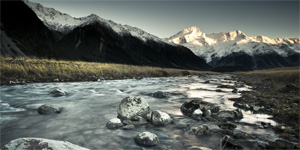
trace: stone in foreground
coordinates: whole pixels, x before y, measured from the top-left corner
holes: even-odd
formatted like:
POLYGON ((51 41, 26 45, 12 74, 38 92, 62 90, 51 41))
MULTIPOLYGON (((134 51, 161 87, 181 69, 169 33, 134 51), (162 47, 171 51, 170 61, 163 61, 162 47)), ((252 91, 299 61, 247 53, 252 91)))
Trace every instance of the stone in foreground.
POLYGON ((11 141, 3 147, 3 150, 89 150, 89 149, 82 147, 76 145, 65 141, 59 141, 47 139, 39 138, 19 138, 11 141))
POLYGON ((243 117, 242 111, 239 109, 235 109, 237 110, 231 110, 233 111, 227 110, 226 110, 218 112, 217 117, 225 120, 231 120, 238 119, 242 119, 243 117))
POLYGON ((200 109, 196 109, 192 114, 192 116, 191 117, 196 120, 201 120, 203 113, 200 109))
POLYGON ((169 124, 172 120, 170 116, 166 113, 158 110, 156 110, 152 112, 151 119, 152 124, 157 126, 161 126, 169 124))
POLYGON ((115 129, 123 126, 123 125, 120 119, 118 118, 114 118, 110 120, 109 120, 106 125, 107 128, 110 129, 115 129))
POLYGON ((37 110, 37 112, 40 114, 44 114, 42 115, 47 114, 56 113, 60 113, 60 111, 58 107, 51 105, 44 105, 40 106, 37 110))
POLYGON ((139 145, 150 147, 151 146, 155 146, 159 144, 159 140, 157 136, 154 134, 150 132, 145 132, 138 134, 135 138, 135 142, 139 145))
POLYGON ((196 134, 194 135, 198 135, 209 134, 210 130, 209 132, 209 127, 206 125, 201 125, 198 127, 192 127, 190 128, 190 132, 196 134))
POLYGON ((118 115, 118 117, 122 119, 123 120, 127 119, 131 119, 132 117, 137 115, 140 116, 144 117, 145 116, 150 112, 150 108, 146 100, 142 99, 143 98, 131 97, 127 97, 123 99, 119 105, 119 107, 117 111, 118 115))
POLYGON ((221 141, 220 148, 221 149, 242 149, 244 148, 240 145, 242 144, 240 144, 229 136, 227 134, 226 137, 225 135, 221 141))
POLYGON ((187 116, 191 117, 192 113, 197 109, 200 109, 202 111, 206 110, 210 110, 213 113, 215 113, 219 111, 219 107, 214 105, 215 104, 210 103, 200 100, 199 100, 195 99, 197 100, 192 100, 188 102, 186 102, 182 105, 180 109, 183 114, 187 116))
POLYGON ((64 96, 66 96, 66 92, 60 89, 56 89, 52 91, 49 93, 49 94, 55 97, 64 96))

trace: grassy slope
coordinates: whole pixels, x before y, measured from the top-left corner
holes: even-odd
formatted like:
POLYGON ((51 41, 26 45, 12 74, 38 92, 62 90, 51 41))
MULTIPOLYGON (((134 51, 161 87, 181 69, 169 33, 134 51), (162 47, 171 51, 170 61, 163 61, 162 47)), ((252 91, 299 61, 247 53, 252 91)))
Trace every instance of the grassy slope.
POLYGON ((27 82, 53 82, 55 78, 61 81, 84 81, 91 80, 91 76, 95 76, 97 80, 101 78, 106 79, 122 79, 138 77, 161 77, 170 76, 189 75, 208 74, 215 74, 217 73, 202 71, 185 70, 177 69, 163 68, 144 66, 138 66, 117 64, 101 63, 88 62, 76 61, 69 61, 41 59, 29 58, 17 58, 15 59, 7 57, 0 57, 1 84, 7 84, 11 81, 15 81, 17 80, 20 82, 26 81, 27 82))
POLYGON ((261 70, 246 72, 237 72, 239 79, 245 82, 249 85, 253 86, 254 90, 253 92, 243 94, 244 99, 246 103, 256 103, 261 106, 269 107, 273 109, 272 114, 275 117, 273 118, 281 124, 275 128, 284 136, 293 135, 299 138, 299 126, 300 120, 299 113, 300 93, 299 89, 300 85, 299 77, 300 78, 300 67, 292 67, 288 68, 281 68, 266 70, 261 70), (289 126, 293 129, 289 130, 288 128, 285 130, 279 128, 283 125, 285 126, 289 126), (293 85, 297 88, 287 87, 287 85, 293 85))

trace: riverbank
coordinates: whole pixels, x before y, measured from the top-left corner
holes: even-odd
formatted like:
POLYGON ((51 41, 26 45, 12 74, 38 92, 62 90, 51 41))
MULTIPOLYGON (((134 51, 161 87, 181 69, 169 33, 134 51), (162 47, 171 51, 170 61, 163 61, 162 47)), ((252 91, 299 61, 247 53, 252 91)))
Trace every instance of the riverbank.
POLYGON ((0 57, 1 85, 20 84, 28 83, 51 82, 69 82, 92 81, 96 81, 118 79, 130 79, 134 78, 139 79, 146 77, 165 77, 187 75, 219 74, 218 73, 206 71, 199 71, 178 69, 166 68, 153 67, 145 66, 139 66, 118 64, 102 63, 90 62, 74 61, 52 60, 47 59, 25 58, 18 58, 0 57))
POLYGON ((300 82, 299 81, 300 71, 299 67, 293 67, 289 68, 281 68, 266 70, 262 70, 247 72, 241 72, 235 73, 239 81, 242 81, 248 85, 252 86, 253 91, 247 92, 242 92, 242 97, 237 99, 232 99, 237 103, 242 104, 255 105, 258 113, 266 113, 270 114, 274 117, 273 119, 279 123, 274 129, 279 133, 281 137, 292 141, 294 139, 299 139, 299 125, 300 121, 299 116, 299 104, 300 100, 299 87, 300 82))

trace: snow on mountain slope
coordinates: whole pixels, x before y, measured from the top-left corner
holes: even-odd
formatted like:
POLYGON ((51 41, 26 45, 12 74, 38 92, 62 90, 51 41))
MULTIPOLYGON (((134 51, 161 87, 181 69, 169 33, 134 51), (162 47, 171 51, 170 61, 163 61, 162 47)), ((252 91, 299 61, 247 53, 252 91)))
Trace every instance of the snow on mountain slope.
POLYGON ((282 39, 280 38, 274 39, 264 36, 257 36, 249 37, 240 30, 233 31, 225 33, 226 32, 208 34, 202 33, 198 27, 193 26, 189 28, 185 29, 170 37, 164 40, 174 43, 182 45, 190 49, 197 55, 205 59, 209 63, 215 59, 219 59, 223 57, 227 56, 233 53, 245 53, 251 56, 259 54, 265 54, 276 53, 280 55, 285 57, 292 53, 300 53, 300 38, 296 38, 292 39, 286 38, 282 39))
POLYGON ((104 24, 109 27, 117 33, 121 35, 126 34, 130 34, 145 41, 148 39, 152 39, 151 40, 164 42, 159 38, 146 32, 142 30, 128 25, 124 25, 118 24, 110 20, 106 20, 94 14, 89 15, 89 16, 78 18, 73 17, 68 14, 60 12, 52 8, 45 7, 38 3, 31 2, 25 1, 25 2, 36 14, 44 23, 50 30, 61 33, 59 39, 71 31, 75 28, 80 26, 84 26, 95 22, 100 22, 98 23, 104 24))

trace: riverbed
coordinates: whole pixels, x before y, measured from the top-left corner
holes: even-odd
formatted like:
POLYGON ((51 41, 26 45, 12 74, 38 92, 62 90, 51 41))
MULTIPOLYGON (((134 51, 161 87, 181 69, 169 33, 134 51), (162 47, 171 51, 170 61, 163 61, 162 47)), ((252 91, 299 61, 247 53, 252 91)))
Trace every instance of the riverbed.
MULTIPOLYGON (((37 83, 21 85, 5 86, 1 86, 1 97, 0 101, 1 121, 1 147, 14 139, 22 137, 35 137, 66 141, 70 142, 77 145, 91 149, 141 149, 141 147, 135 144, 134 137, 141 132, 148 131, 155 133, 160 138, 160 144, 154 149, 186 149, 192 146, 201 146, 213 149, 218 149, 220 141, 224 135, 217 134, 213 134, 197 136, 187 132, 189 126, 198 126, 204 124, 208 125, 211 130, 218 130, 217 122, 209 122, 197 121, 181 114, 180 107, 183 103, 193 99, 200 99, 214 104, 219 106, 221 110, 229 110, 238 109, 233 106, 234 102, 229 100, 231 98, 236 98, 240 97, 240 93, 233 93, 231 89, 220 89, 223 91, 216 91, 218 85, 234 85, 235 81, 227 79, 232 77, 228 74, 221 75, 188 76, 176 77, 146 78, 139 80, 134 79, 120 80, 108 80, 99 82, 37 83), (173 123, 164 127, 155 127, 150 124, 136 127, 134 130, 124 130, 120 129, 110 130, 105 127, 107 121, 117 116, 117 108, 122 99, 129 96, 141 97, 149 103, 151 110, 160 110, 169 113, 173 119, 173 123), (48 104, 55 105, 62 108, 61 114, 41 115, 37 114, 37 108, 44 104, 48 104), (55 97, 48 94, 53 90, 59 88, 67 92, 67 96, 55 97), (157 91, 162 91, 168 96, 165 98, 155 98, 150 95, 157 91), (180 128, 183 124, 188 128, 180 128), (204 82, 209 80, 209 84, 204 82)), ((278 137, 271 128, 265 129, 260 127, 261 122, 269 123, 274 126, 277 123, 270 119, 271 116, 263 114, 253 114, 252 112, 242 110, 244 118, 233 122, 238 126, 235 130, 243 132, 253 136, 249 143, 259 141, 276 140, 278 137)), ((237 90, 244 91, 251 90, 250 86, 244 86, 237 90)), ((245 149, 251 149, 253 144, 249 146, 245 145, 245 149)))

